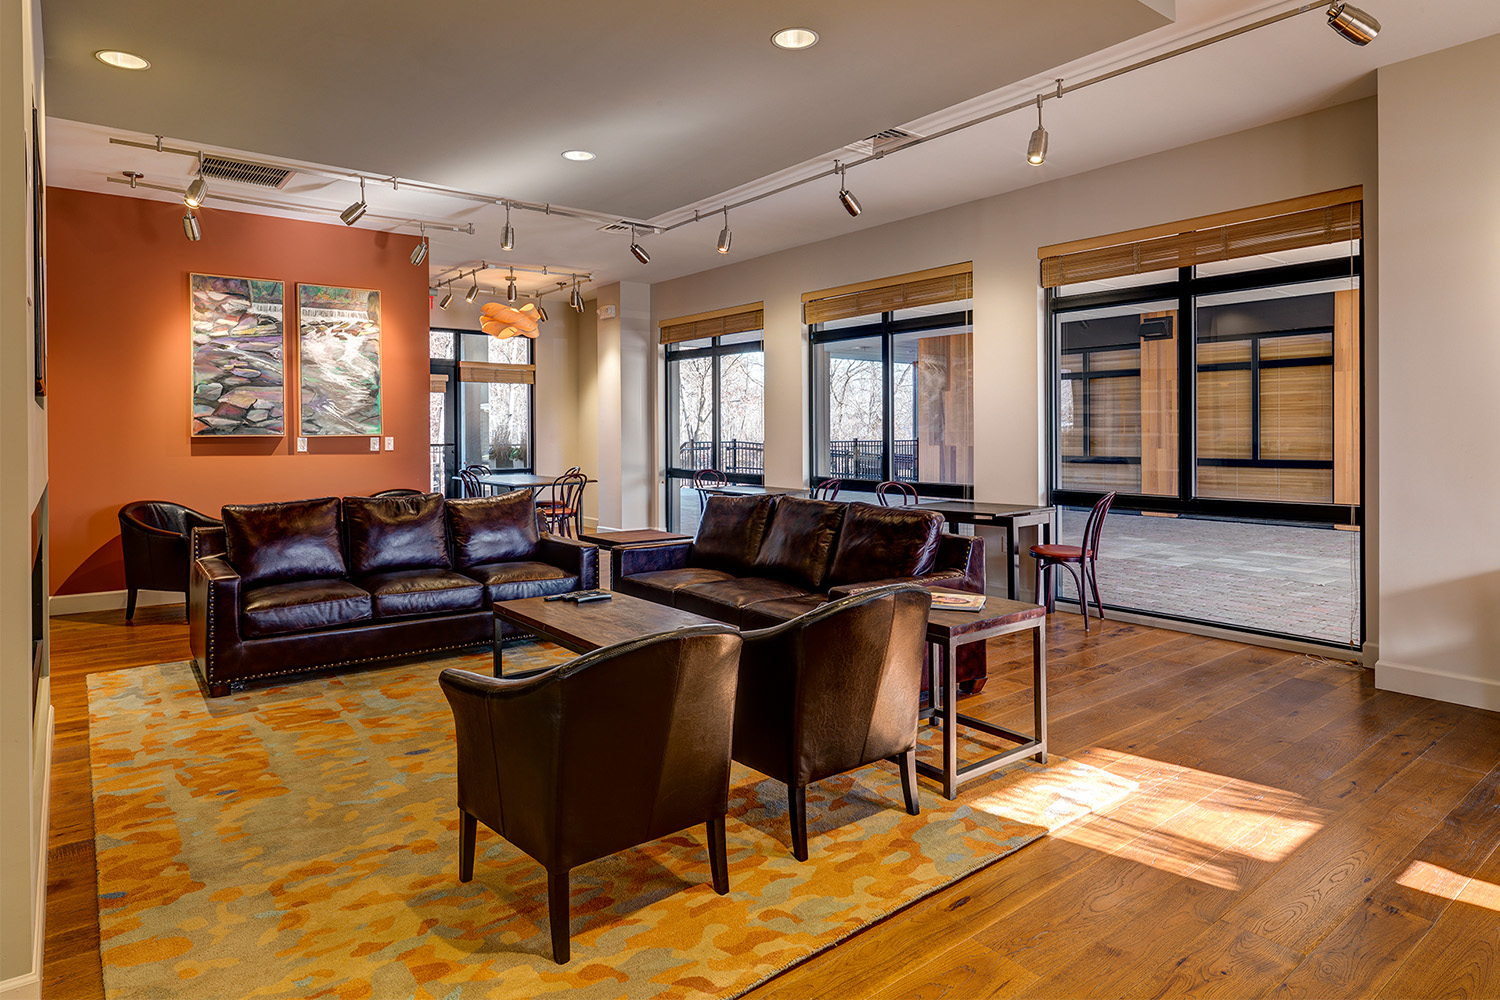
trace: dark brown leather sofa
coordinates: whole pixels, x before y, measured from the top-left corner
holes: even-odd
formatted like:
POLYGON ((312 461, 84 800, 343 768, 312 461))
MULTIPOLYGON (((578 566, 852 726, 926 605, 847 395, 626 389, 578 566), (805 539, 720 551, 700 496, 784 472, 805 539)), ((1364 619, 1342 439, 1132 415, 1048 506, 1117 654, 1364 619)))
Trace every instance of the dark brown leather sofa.
POLYGON ((223 507, 223 528, 196 529, 187 609, 193 658, 212 697, 228 695, 232 684, 315 669, 347 666, 396 656, 445 652, 492 641, 494 634, 493 602, 597 587, 597 550, 594 546, 539 533, 530 491, 522 490, 500 496, 447 501, 440 495, 332 498, 223 507))
MULTIPOLYGON (((779 496, 741 497, 715 496, 708 499, 695 541, 620 547, 612 555, 612 586, 614 590, 725 622, 747 631, 776 625, 851 593, 880 585, 903 583, 981 593, 985 587, 983 539, 943 533, 943 517, 932 511, 779 496)), ((966 690, 979 690, 985 678, 984 646, 975 643, 959 650, 958 676, 966 690)))

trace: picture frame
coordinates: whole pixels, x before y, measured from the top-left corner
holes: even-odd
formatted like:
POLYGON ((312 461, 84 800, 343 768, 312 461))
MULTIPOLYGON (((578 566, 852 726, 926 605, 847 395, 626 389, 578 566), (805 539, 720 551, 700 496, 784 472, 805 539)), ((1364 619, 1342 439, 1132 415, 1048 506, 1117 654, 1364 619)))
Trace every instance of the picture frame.
POLYGON ((188 276, 191 348, 191 397, 190 434, 194 439, 236 437, 284 437, 286 432, 285 397, 285 284, 279 280, 224 276, 193 273, 188 276))
POLYGON ((297 286, 298 326, 298 435, 304 437, 379 436, 383 429, 381 381, 381 315, 379 291, 300 282, 297 286))

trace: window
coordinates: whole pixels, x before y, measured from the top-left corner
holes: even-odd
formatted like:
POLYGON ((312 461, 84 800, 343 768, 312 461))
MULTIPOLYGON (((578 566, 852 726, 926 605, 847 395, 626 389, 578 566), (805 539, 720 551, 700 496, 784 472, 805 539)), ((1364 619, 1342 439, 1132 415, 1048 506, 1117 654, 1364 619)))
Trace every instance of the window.
MULTIPOLYGON (((1052 479, 1054 501, 1064 506, 1063 537, 1077 538, 1089 505, 1106 490, 1119 492, 1098 560, 1101 597, 1115 607, 1351 647, 1361 639, 1360 468, 1360 219, 1357 188, 1256 219, 1193 227, 1184 234, 1084 248, 1043 260, 1053 330, 1052 479), (1171 255, 1186 266, 1161 269, 1171 255)), ((1072 595, 1072 585, 1057 575, 1063 597, 1072 595)))
POLYGON ((666 443, 667 528, 692 533, 701 514, 702 499, 692 487, 693 478, 700 470, 717 469, 728 482, 762 484, 764 480, 764 385, 763 314, 759 303, 662 323, 661 338, 666 349, 667 421, 666 443))
POLYGON ((971 496, 973 479, 973 348, 970 267, 960 265, 843 289, 831 289, 803 296, 810 334, 813 417, 812 480, 840 479, 845 490, 872 492, 880 481, 893 479, 913 483, 922 493, 940 496, 971 496))
POLYGON ((534 372, 532 340, 518 337, 501 340, 473 331, 433 330, 430 334, 431 374, 430 413, 433 489, 451 494, 458 469, 468 464, 482 464, 494 469, 532 471, 532 423, 534 372))

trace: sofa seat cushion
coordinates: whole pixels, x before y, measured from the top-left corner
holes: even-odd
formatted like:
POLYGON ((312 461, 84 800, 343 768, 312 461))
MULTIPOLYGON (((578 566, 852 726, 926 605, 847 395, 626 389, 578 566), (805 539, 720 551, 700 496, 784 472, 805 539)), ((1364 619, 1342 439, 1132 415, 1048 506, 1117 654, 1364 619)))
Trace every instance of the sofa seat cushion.
POLYGON ((809 592, 804 588, 778 580, 756 577, 747 577, 715 582, 691 585, 675 590, 674 605, 678 609, 739 626, 743 607, 761 602, 805 596, 809 592))
POLYGON ((930 571, 934 564, 944 523, 942 515, 934 511, 879 506, 862 503, 851 503, 846 513, 826 583, 829 588, 867 581, 917 576, 930 571))
POLYGON ((481 609, 484 592, 483 585, 469 577, 445 570, 425 569, 411 569, 362 577, 358 582, 371 593, 374 618, 385 619, 422 616, 481 609))
POLYGON ((777 501, 752 571, 755 576, 777 579, 797 586, 804 591, 822 590, 847 505, 842 503, 782 496, 777 501))
POLYGON ((733 575, 750 575, 776 498, 769 496, 711 496, 706 501, 695 540, 688 557, 689 566, 721 570, 733 575))
POLYGON ((490 603, 569 592, 580 588, 580 578, 548 563, 534 561, 515 561, 476 566, 465 569, 464 573, 483 584, 485 592, 484 602, 490 603))
POLYGON ((823 606, 830 600, 828 594, 814 593, 801 596, 761 602, 744 607, 741 611, 740 627, 747 630, 773 627, 823 606))
POLYGON ((532 493, 528 488, 496 496, 447 500, 445 507, 452 547, 453 567, 460 570, 506 562, 535 559, 540 537, 536 509, 532 493))
POLYGON ((614 584, 614 589, 621 593, 670 606, 674 606, 674 594, 678 589, 692 585, 733 580, 733 575, 724 571, 699 567, 689 567, 632 574, 620 577, 614 584))
POLYGON ((383 497, 345 497, 342 502, 348 561, 352 574, 357 577, 406 569, 448 569, 452 563, 448 551, 443 497, 436 493, 383 497))
POLYGON ((242 629, 245 639, 314 630, 369 620, 372 616, 372 600, 369 592, 345 580, 325 579, 265 585, 246 589, 242 596, 242 629))
POLYGON ((340 524, 340 502, 337 497, 308 500, 259 504, 227 505, 222 508, 228 561, 240 575, 245 586, 302 581, 338 579, 347 577, 340 524))

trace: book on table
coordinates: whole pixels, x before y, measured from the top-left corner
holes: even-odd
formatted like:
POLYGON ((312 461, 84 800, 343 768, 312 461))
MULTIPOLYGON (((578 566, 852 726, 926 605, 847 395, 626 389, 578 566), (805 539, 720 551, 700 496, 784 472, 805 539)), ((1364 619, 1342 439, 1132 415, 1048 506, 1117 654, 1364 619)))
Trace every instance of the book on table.
POLYGON ((982 594, 966 593, 933 590, 932 595, 932 609, 963 611, 978 611, 984 608, 986 600, 986 596, 982 594))

